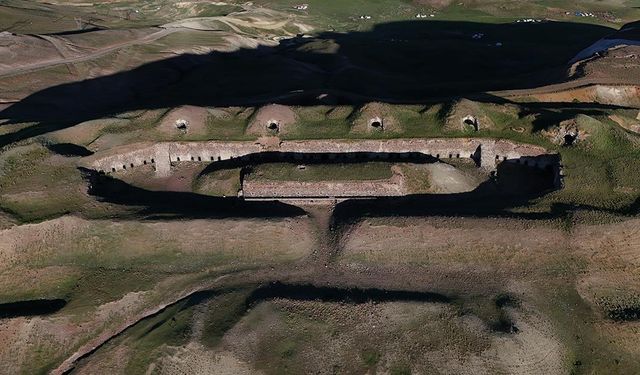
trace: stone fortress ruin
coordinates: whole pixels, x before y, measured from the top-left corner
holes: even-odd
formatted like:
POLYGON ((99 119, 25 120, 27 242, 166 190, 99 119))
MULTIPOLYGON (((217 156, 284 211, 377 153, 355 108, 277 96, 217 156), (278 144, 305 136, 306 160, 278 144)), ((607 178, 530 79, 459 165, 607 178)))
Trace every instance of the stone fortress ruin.
MULTIPOLYGON (((368 160, 372 161, 399 160, 409 161, 413 158, 431 158, 438 161, 453 159, 465 159, 473 161, 478 168, 494 176, 500 163, 512 163, 553 172, 553 186, 560 189, 562 182, 562 172, 558 155, 548 152, 542 147, 503 140, 476 138, 438 139, 337 140, 283 141, 276 137, 264 137, 254 141, 224 141, 140 143, 97 153, 82 160, 83 165, 100 173, 113 174, 141 166, 152 165, 157 177, 166 177, 172 174, 172 167, 181 162, 207 163, 212 165, 236 159, 246 161, 270 159, 299 161, 310 160, 331 162, 338 160, 368 160)), ((325 198, 403 195, 402 191, 392 186, 385 186, 371 182, 357 182, 360 186, 357 190, 345 183, 331 185, 319 190, 324 193, 314 194, 313 199, 325 198)), ((270 187, 271 193, 252 198, 273 198, 283 199, 287 197, 305 198, 305 187, 302 183, 286 185, 282 183, 279 188, 292 191, 285 193, 278 192, 278 186, 270 187)))

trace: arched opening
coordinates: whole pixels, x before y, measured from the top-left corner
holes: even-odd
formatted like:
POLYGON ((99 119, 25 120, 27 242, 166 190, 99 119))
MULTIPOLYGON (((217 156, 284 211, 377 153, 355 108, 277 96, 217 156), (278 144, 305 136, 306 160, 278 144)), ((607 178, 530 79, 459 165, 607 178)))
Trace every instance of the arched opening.
POLYGON ((271 120, 267 123, 266 127, 268 131, 276 133, 279 131, 279 125, 277 121, 275 120, 271 120))
POLYGON ((470 129, 474 131, 478 131, 479 129, 478 119, 473 116, 469 115, 463 118, 462 123, 464 128, 466 128, 470 129))
POLYGON ((184 131, 186 132, 188 125, 189 124, 187 120, 183 119, 177 119, 175 125, 178 130, 184 131))
POLYGON ((577 139, 577 134, 569 133, 568 133, 564 135, 563 140, 563 146, 570 146, 574 145, 577 139))
POLYGON ((371 129, 376 130, 383 130, 383 128, 384 128, 382 119, 379 117, 375 117, 369 120, 369 125, 371 129))

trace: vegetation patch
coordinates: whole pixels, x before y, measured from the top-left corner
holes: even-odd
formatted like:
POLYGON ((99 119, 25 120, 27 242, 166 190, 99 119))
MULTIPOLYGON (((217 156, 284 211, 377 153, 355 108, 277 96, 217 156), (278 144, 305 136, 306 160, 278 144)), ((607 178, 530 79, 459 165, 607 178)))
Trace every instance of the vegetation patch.
POLYGON ((247 176, 248 178, 287 181, 339 181, 362 180, 379 180, 392 178, 393 174, 391 168, 393 164, 385 162, 364 162, 362 163, 344 163, 308 164, 276 163, 260 164, 253 167, 247 176))

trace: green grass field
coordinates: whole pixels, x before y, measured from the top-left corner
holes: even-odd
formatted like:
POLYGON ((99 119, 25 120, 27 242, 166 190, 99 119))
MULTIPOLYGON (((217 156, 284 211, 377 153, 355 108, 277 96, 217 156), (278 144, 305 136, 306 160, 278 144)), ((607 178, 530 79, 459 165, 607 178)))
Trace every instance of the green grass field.
POLYGON ((251 171, 247 177, 251 179, 261 179, 281 181, 301 181, 305 182, 316 181, 338 181, 361 180, 379 180, 388 179, 393 176, 391 169, 392 163, 378 162, 367 162, 369 163, 333 164, 304 164, 302 169, 299 165, 288 163, 277 163, 261 164, 253 167, 251 171))

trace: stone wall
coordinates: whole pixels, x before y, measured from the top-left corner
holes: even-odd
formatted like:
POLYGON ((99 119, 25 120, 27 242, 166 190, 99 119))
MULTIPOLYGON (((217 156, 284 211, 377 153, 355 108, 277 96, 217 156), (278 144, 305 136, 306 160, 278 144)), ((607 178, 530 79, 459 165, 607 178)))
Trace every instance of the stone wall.
POLYGON ((521 144, 505 140, 466 138, 456 138, 454 139, 399 139, 377 140, 319 140, 293 141, 265 140, 241 142, 223 142, 217 141, 195 142, 164 142, 152 144, 137 144, 116 148, 103 152, 99 152, 82 160, 82 165, 105 173, 110 173, 147 164, 153 164, 159 177, 170 174, 171 162, 186 161, 193 161, 206 163, 244 157, 261 152, 344 154, 345 153, 369 153, 374 154, 395 153, 400 154, 419 153, 440 159, 457 158, 473 158, 484 168, 490 171, 495 170, 497 161, 530 158, 534 166, 545 167, 554 162, 554 158, 543 158, 548 153, 543 147, 521 144))
POLYGON ((318 181, 310 182, 288 181, 259 181, 245 180, 243 184, 243 196, 248 199, 257 198, 261 199, 268 198, 344 198, 365 197, 378 196, 376 197, 395 196, 402 196, 407 194, 404 184, 400 175, 396 178, 385 180, 353 181, 318 181))

